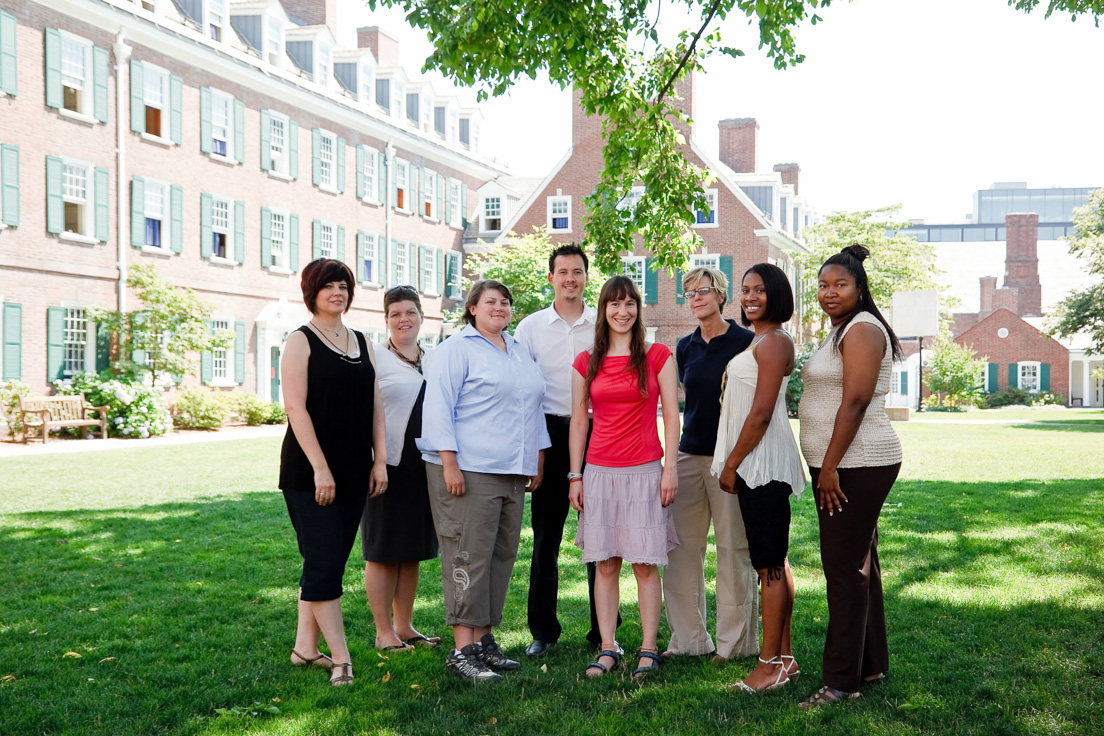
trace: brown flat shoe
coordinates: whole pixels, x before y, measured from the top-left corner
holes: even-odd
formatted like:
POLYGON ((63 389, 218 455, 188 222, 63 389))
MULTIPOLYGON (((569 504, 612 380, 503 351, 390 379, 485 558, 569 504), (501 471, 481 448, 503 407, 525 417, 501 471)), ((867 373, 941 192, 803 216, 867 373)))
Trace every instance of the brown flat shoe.
POLYGON ((331 672, 330 684, 333 686, 340 686, 351 685, 354 681, 351 662, 345 662, 347 663, 335 664, 331 672))
POLYGON ((291 652, 291 661, 292 665, 301 667, 310 666, 316 666, 332 670, 333 666, 332 658, 320 652, 316 657, 312 658, 305 657, 293 649, 291 652))

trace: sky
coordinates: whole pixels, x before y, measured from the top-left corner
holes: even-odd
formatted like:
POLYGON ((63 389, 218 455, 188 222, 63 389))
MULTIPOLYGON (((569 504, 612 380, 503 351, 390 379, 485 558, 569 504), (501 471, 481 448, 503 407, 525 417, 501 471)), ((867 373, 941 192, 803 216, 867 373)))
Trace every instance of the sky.
MULTIPOLYGON (((1086 17, 1028 15, 1009 8, 1004 0, 841 0, 821 12, 822 23, 802 25, 796 33, 798 49, 807 57, 801 65, 778 72, 757 47, 757 30, 735 13, 720 26, 726 42, 746 51, 743 58, 714 57, 696 84, 695 138, 707 152, 716 153, 718 119, 754 116, 760 123, 758 170, 769 171, 776 162, 797 162, 801 167, 801 190, 817 212, 872 209, 893 204, 902 204, 901 217, 931 222, 962 222, 972 207, 972 194, 996 182, 1023 181, 1031 187, 1104 187, 1104 140, 1098 74, 1104 67, 1104 31, 1086 17)), ((544 176, 570 146, 570 94, 539 78, 518 83, 507 96, 484 102, 483 150, 518 176, 544 176)), ((399 37, 401 64, 414 73, 432 49, 424 32, 407 27, 399 11, 368 11, 361 0, 339 0, 339 45, 355 46, 355 27, 377 24, 399 37)), ((695 25, 678 4, 666 3, 660 24, 668 32, 695 25)), ((465 105, 476 101, 472 89, 455 90, 465 105)), ((452 87, 439 77, 428 76, 437 91, 452 87)))

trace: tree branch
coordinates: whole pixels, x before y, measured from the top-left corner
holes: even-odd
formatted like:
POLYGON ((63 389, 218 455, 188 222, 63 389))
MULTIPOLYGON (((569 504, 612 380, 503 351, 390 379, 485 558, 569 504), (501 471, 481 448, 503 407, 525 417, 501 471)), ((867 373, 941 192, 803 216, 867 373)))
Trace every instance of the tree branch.
POLYGON ((697 43, 719 8, 723 0, 715 0, 703 24, 695 34, 691 43, 687 49, 675 70, 655 99, 655 105, 658 105, 677 79, 694 51, 697 43))

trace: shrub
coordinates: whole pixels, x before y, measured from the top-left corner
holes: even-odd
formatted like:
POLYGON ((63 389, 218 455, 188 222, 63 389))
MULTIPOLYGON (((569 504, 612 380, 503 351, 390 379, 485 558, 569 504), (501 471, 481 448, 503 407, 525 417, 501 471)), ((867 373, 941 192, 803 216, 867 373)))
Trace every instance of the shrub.
POLYGON ((78 372, 68 381, 54 381, 56 394, 65 395, 84 394, 88 403, 97 406, 106 406, 109 435, 118 437, 143 438, 162 435, 172 430, 173 423, 164 402, 162 391, 140 383, 128 382, 115 378, 105 378, 94 372, 78 372))
POLYGON ((17 416, 19 397, 31 395, 32 391, 29 386, 19 381, 0 382, 0 414, 8 428, 8 436, 12 437, 23 431, 21 418, 17 416))
POLYGON ((795 361, 786 392, 786 405, 789 416, 796 418, 800 400, 803 394, 803 380, 800 374, 801 369, 814 352, 816 346, 812 344, 807 344, 800 347, 795 356, 795 361))
POLYGON ((1065 406, 1066 402, 1064 398, 1047 392, 1047 393, 1034 394, 1031 402, 1031 406, 1043 406, 1052 405, 1065 406))
POLYGON ((1028 406, 1033 402, 1034 395, 1020 388, 1006 388, 986 395, 986 404, 991 408, 996 408, 1013 405, 1028 406))
POLYGON ((964 405, 954 404, 947 401, 940 402, 940 395, 930 395, 922 399, 921 404, 922 408, 926 411, 939 412, 963 412, 967 410, 964 405))
POLYGON ((234 418, 250 426, 256 426, 263 423, 270 413, 269 403, 254 394, 238 391, 234 391, 222 396, 231 404, 234 418))
POLYGON ((287 423, 287 417, 281 405, 276 402, 271 402, 268 406, 269 409, 268 416, 264 419, 264 423, 272 425, 279 424, 283 424, 287 423))
POLYGON ((172 405, 172 420, 176 427, 191 429, 217 429, 227 422, 232 412, 232 400, 225 398, 223 394, 201 387, 192 387, 178 393, 172 405))

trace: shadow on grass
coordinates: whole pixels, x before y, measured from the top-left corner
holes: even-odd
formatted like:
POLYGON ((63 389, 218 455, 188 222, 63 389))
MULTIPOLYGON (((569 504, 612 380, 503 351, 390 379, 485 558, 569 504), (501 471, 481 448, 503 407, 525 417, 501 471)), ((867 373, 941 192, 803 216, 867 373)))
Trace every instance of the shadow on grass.
MULTIPOLYGON (((568 524, 561 561, 563 639, 548 655, 494 686, 473 686, 444 672, 444 648, 380 656, 370 648, 374 633, 364 599, 357 548, 346 570, 344 612, 358 682, 350 689, 329 688, 324 671, 295 669, 286 664, 294 633, 294 599, 299 560, 280 494, 256 491, 239 497, 108 510, 8 514, 0 531, 12 583, 0 589, 0 675, 13 674, 14 681, 0 683, 0 731, 13 733, 122 734, 181 733, 493 733, 714 734, 718 732, 869 734, 955 733, 960 734, 1090 733, 1104 731, 1104 717, 1094 705, 1101 699, 1104 580, 1104 482, 1063 481, 979 484, 904 481, 897 484, 882 517, 881 544, 893 662, 890 682, 870 689, 861 701, 807 715, 793 706, 818 686, 820 653, 827 617, 811 496, 795 505, 791 559, 799 584, 792 634, 806 680, 765 697, 748 698, 727 693, 723 686, 746 675, 754 660, 712 666, 706 658, 677 658, 642 687, 630 681, 626 666, 595 682, 580 675, 591 654, 581 642, 588 620, 584 569, 573 546, 574 514, 568 524), (255 703, 276 704, 280 714, 221 718, 214 709, 255 703)), ((527 642, 525 600, 530 536, 525 532, 499 639, 518 658, 527 642)), ((439 564, 424 563, 416 621, 421 630, 447 636, 440 599, 439 564)), ((622 580, 622 643, 628 650, 640 643, 631 576, 622 580)))
POLYGON ((1030 423, 1010 425, 1014 428, 1021 429, 1078 432, 1104 433, 1104 419, 1089 419, 1069 422, 1065 422, 1061 420, 1038 420, 1030 423))

